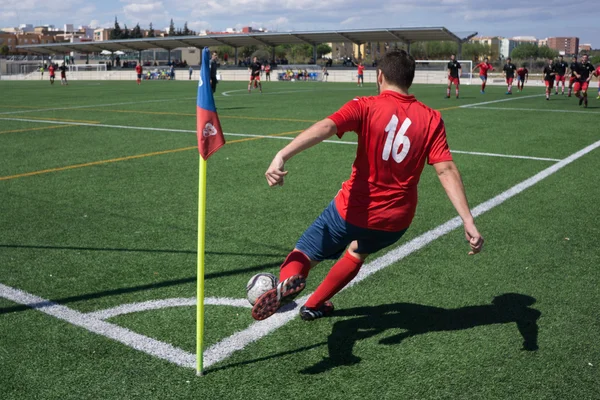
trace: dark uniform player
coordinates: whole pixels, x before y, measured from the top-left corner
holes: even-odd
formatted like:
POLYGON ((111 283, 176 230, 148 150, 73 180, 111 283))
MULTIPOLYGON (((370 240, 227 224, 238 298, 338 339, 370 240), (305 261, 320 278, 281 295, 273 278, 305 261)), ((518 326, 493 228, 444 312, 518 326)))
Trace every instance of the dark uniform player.
POLYGON ((556 72, 555 79, 556 84, 555 91, 555 95, 558 95, 558 91, 561 81, 562 83, 562 88, 561 95, 564 95, 565 89, 565 78, 566 72, 568 65, 563 59, 563 55, 560 55, 557 63, 554 64, 555 72, 556 72))
POLYGON ((447 66, 448 70, 448 82, 446 98, 450 98, 451 86, 453 84, 455 85, 456 97, 458 100, 459 96, 460 77, 462 70, 462 68, 459 62, 455 60, 455 54, 451 54, 451 59, 447 66))
POLYGON ((217 52, 213 52, 212 55, 210 62, 210 83, 213 95, 216 91, 217 83, 218 83, 217 74, 217 59, 218 57, 217 52))
POLYGON ((550 100, 550 94, 554 85, 555 75, 556 75, 555 66, 553 63, 553 59, 549 59, 547 64, 544 68, 543 72, 544 76, 544 81, 546 89, 546 100, 550 100))
POLYGON ((589 61, 587 55, 583 55, 581 63, 578 63, 576 68, 575 73, 577 79, 574 85, 574 88, 576 95, 579 99, 579 103, 580 107, 584 102, 584 107, 588 107, 588 101, 587 90, 591 79, 595 70, 593 66, 589 61))
POLYGON ((570 73, 569 88, 568 97, 571 97, 573 86, 576 80, 575 70, 577 69, 577 64, 578 64, 576 55, 574 56, 571 63, 569 67, 570 73))
POLYGON ((59 68, 59 69, 61 72, 61 85, 68 85, 66 74, 67 67, 66 66, 64 62, 59 68))
POLYGON ((517 69, 516 65, 511 62, 512 61, 510 57, 506 59, 506 63, 503 68, 503 72, 506 79, 507 86, 507 90, 506 94, 508 95, 512 95, 512 86, 514 78, 515 72, 517 69))
POLYGON ((261 68, 261 64, 257 61, 257 57, 254 57, 252 62, 250 66, 251 75, 250 76, 250 80, 248 86, 248 92, 251 93, 252 86, 253 84, 257 84, 261 94, 262 92, 262 86, 260 80, 261 68))

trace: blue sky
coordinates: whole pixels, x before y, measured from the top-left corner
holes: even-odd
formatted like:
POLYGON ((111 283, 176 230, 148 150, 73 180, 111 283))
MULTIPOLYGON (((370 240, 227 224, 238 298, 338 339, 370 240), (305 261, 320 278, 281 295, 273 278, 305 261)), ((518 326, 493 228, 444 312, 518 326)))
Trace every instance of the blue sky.
POLYGON ((152 0, 145 2, 138 0, 106 0, 99 2, 85 2, 73 0, 46 1, 32 0, 0 0, 0 26, 15 26, 22 23, 63 25, 68 22, 77 25, 112 26, 116 14, 120 23, 132 27, 138 22, 146 29, 151 21, 156 29, 167 27, 172 17, 177 27, 182 27, 186 20, 191 29, 220 31, 230 27, 237 28, 244 26, 263 27, 273 30, 286 31, 293 30, 352 29, 426 26, 443 26, 453 31, 476 31, 485 36, 499 35, 508 37, 530 35, 540 38, 556 36, 579 36, 582 43, 590 43, 596 48, 600 48, 600 8, 597 1, 531 0, 526 2, 519 0, 475 1, 469 0, 258 0, 152 0))

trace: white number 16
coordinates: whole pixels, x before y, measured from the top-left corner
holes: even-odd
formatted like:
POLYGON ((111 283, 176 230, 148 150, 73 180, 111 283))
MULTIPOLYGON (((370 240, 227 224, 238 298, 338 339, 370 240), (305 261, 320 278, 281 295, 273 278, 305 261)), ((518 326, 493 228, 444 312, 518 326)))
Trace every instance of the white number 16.
POLYGON ((402 124, 398 132, 396 134, 396 129, 399 121, 397 116, 393 115, 385 130, 387 134, 386 142, 383 151, 382 156, 383 160, 387 161, 391 153, 395 162, 398 163, 402 162, 405 158, 410 148, 410 140, 405 135, 412 122, 409 118, 406 118, 402 124), (399 152, 400 147, 402 144, 402 150, 399 152))

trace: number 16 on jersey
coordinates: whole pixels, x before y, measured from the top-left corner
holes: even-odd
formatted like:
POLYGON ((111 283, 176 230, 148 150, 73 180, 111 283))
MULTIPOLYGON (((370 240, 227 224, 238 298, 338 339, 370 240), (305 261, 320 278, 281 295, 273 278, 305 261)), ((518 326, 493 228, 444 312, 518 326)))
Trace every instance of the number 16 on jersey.
POLYGON ((405 158, 410 148, 410 140, 405 134, 412 123, 410 119, 406 118, 397 133, 396 130, 399 120, 397 116, 393 115, 386 127, 385 132, 387 133, 386 142, 382 154, 383 161, 389 161, 390 153, 396 163, 401 163, 405 158), (400 146, 402 146, 402 150, 400 152, 400 146))

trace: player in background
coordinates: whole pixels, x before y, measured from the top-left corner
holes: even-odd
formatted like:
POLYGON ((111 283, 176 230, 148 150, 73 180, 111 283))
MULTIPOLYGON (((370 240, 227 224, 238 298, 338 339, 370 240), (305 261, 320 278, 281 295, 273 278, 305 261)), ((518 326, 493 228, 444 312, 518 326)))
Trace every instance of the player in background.
POLYGON ((44 67, 42 65, 39 69, 39 71, 41 74, 41 80, 43 80, 44 71, 44 67))
POLYGON ((472 73, 477 69, 479 68, 479 76, 482 82, 481 89, 481 94, 484 94, 487 81, 488 73, 489 71, 493 71, 493 67, 489 62, 489 61, 488 57, 484 57, 484 62, 476 65, 471 72, 472 73))
POLYGON ((357 70, 358 74, 357 75, 357 86, 358 86, 362 87, 364 83, 364 72, 365 68, 362 62, 361 61, 358 65, 357 70))
POLYGON ((598 95, 597 99, 600 100, 600 66, 598 66, 595 71, 593 75, 597 77, 598 81, 598 95))
POLYGON ((446 94, 446 98, 450 98, 451 87, 453 83, 455 86, 455 92, 457 100, 459 97, 460 77, 462 73, 462 68, 459 62, 455 60, 455 56, 453 53, 447 66, 448 72, 448 84, 446 94))
POLYGON ((138 85, 141 85, 142 75, 143 70, 141 64, 142 63, 138 63, 135 68, 136 73, 137 75, 137 79, 136 81, 138 85))
POLYGON ((262 86, 260 81, 261 65, 257 60, 257 57, 253 57, 253 60, 249 68, 250 72, 250 80, 248 86, 248 93, 251 93, 252 85, 254 84, 256 88, 258 86, 260 93, 262 93, 262 86))
POLYGON ((59 68, 59 69, 61 72, 61 85, 68 85, 66 74, 66 72, 67 68, 65 63, 63 62, 59 68))
POLYGON ((544 77, 544 81, 546 89, 546 100, 550 100, 550 96, 554 83, 556 73, 552 58, 548 58, 548 64, 544 68, 543 73, 544 77))
POLYGON ((264 72, 265 70, 265 80, 267 81, 271 81, 270 74, 271 72, 271 68, 270 64, 267 64, 265 67, 264 72))
POLYGON ((218 55, 216 51, 213 51, 211 56, 210 65, 209 63, 210 69, 210 82, 211 88, 213 95, 216 91, 216 89, 218 82, 217 70, 218 66, 218 55))
POLYGON ((518 91, 521 92, 523 91, 524 83, 526 83, 528 79, 528 70, 526 67, 526 63, 524 63, 523 66, 516 71, 517 77, 517 83, 518 91))
POLYGON ((556 84, 555 89, 555 95, 558 95, 558 91, 561 81, 562 83, 562 88, 561 95, 564 95, 565 91, 565 85, 566 77, 565 79, 566 71, 569 66, 564 60, 562 55, 559 55, 559 59, 554 65, 555 73, 556 71, 555 80, 556 84))
POLYGON ((251 315, 258 320, 270 317, 284 304, 290 301, 304 289, 310 270, 322 261, 328 259, 338 260, 300 311, 301 319, 309 321, 330 315, 334 308, 329 300, 352 281, 369 255, 393 244, 399 240, 411 224, 417 205, 417 185, 426 162, 433 166, 447 195, 463 221, 465 234, 473 254, 480 252, 484 241, 477 229, 470 211, 459 171, 454 163, 448 146, 444 124, 440 113, 419 102, 408 92, 415 75, 415 61, 406 51, 387 52, 378 63, 377 72, 378 96, 359 97, 350 101, 334 114, 318 122, 303 132, 276 154, 265 174, 270 187, 283 185, 286 174, 285 163, 299 153, 335 135, 341 138, 345 132, 357 132, 358 146, 350 178, 345 182, 333 201, 306 231, 281 266, 278 286, 258 298, 251 315))
POLYGON ((589 83, 595 70, 592 64, 589 62, 588 55, 583 55, 581 63, 578 63, 575 73, 577 80, 574 85, 574 90, 578 99, 580 107, 583 103, 586 109, 588 105, 588 97, 587 90, 589 86, 589 83))
POLYGON ((518 68, 512 62, 511 58, 509 56, 506 60, 506 63, 503 68, 503 74, 506 80, 507 86, 507 90, 506 94, 508 95, 512 95, 512 88, 515 72, 518 68))
POLYGON ((578 60, 576 56, 573 56, 571 64, 569 65, 570 81, 569 79, 568 97, 571 97, 574 84, 576 81, 576 77, 575 72, 577 68, 578 62, 577 63, 578 60))
POLYGON ((48 68, 50 80, 51 85, 55 84, 54 83, 55 77, 55 69, 54 64, 50 63, 49 67, 48 68))

